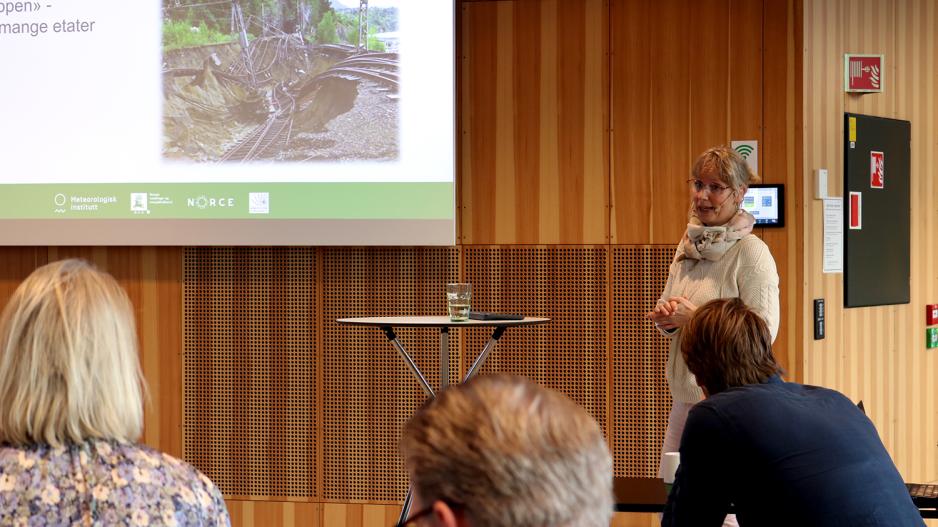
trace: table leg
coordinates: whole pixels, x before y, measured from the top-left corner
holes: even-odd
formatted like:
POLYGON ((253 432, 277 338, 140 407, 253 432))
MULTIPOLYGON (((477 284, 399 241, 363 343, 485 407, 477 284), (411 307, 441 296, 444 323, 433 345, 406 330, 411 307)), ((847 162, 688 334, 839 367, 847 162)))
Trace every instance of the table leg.
POLYGON ((410 369, 413 376, 417 379, 425 393, 432 398, 436 396, 428 382, 420 371, 416 364, 403 347, 398 340, 391 326, 384 326, 380 329, 385 332, 386 336, 392 345, 398 352, 410 369))
POLYGON ((401 525, 407 520, 412 505, 413 497, 413 487, 409 486, 402 508, 397 525, 401 525))
MULTIPOLYGON (((413 376, 417 379, 425 393, 431 398, 435 397, 433 390, 413 360, 406 351, 397 338, 391 326, 382 326, 381 329, 385 334, 388 340, 397 351, 408 366, 413 376)), ((443 328, 444 330, 441 334, 441 366, 443 373, 444 383, 448 378, 448 335, 447 328, 443 328)), ((399 526, 407 519, 412 504, 413 496, 413 487, 409 486, 398 522, 399 526)))
POLYGON ((493 334, 489 341, 487 342, 482 351, 468 371, 463 381, 464 382, 468 381, 477 374, 483 365, 489 354, 506 330, 506 326, 497 326, 493 332, 493 334))
MULTIPOLYGON (((435 394, 415 363, 397 339, 392 327, 384 325, 381 329, 385 332, 387 338, 402 357, 429 397, 434 398, 435 394)), ((506 330, 506 326, 498 326, 469 370, 463 382, 467 381, 477 374, 483 365, 487 357, 506 330)), ((440 340, 441 390, 448 386, 449 364, 449 334, 448 327, 441 327, 440 340)), ((398 522, 399 526, 408 518, 413 499, 413 487, 409 486, 398 522)))
POLYGON ((440 384, 441 390, 447 387, 449 383, 449 328, 445 326, 440 326, 440 370, 441 379, 440 384))

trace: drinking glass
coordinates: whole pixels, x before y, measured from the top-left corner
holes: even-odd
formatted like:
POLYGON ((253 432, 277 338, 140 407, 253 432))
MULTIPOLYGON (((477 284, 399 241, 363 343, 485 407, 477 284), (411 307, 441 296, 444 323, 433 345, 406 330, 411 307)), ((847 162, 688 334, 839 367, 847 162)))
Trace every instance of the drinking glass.
POLYGON ((447 304, 450 320, 456 322, 468 320, 471 302, 471 284, 463 283, 454 283, 446 285, 447 304))

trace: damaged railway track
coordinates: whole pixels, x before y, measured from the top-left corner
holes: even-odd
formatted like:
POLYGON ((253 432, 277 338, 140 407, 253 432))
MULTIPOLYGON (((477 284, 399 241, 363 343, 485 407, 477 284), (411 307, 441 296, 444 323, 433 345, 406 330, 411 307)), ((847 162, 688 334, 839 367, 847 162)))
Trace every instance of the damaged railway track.
POLYGON ((235 162, 334 159, 389 159, 398 156, 398 95, 400 86, 399 61, 397 53, 369 52, 343 45, 304 45, 290 34, 254 40, 249 53, 230 56, 227 64, 207 50, 201 68, 184 65, 164 68, 164 91, 168 101, 165 119, 168 125, 165 152, 178 152, 173 156, 208 162, 235 162), (354 145, 358 133, 385 142, 369 152, 354 145), (244 65, 249 61, 255 69, 249 72, 244 65), (343 122, 334 126, 329 123, 340 117, 343 122))

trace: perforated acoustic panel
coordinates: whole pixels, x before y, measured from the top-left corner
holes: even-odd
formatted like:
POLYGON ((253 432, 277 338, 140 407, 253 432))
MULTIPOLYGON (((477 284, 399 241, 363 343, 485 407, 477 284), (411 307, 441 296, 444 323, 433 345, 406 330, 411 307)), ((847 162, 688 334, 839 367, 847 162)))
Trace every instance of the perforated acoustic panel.
MULTIPOLYGON (((617 475, 654 475, 670 402, 663 372, 668 344, 643 317, 663 289, 673 247, 507 247, 465 246, 461 248, 194 248, 185 250, 184 319, 184 455, 218 484, 226 495, 399 503, 407 487, 396 447, 402 425, 424 399, 424 394, 380 330, 336 325, 336 317, 445 314, 444 284, 458 280, 473 283, 475 309, 551 317, 550 325, 508 329, 482 373, 503 372, 521 374, 569 395, 595 417, 612 441, 617 475)), ((431 329, 401 329, 397 334, 435 388, 439 386, 439 332, 431 329)), ((489 330, 478 328, 451 332, 451 382, 456 382, 489 338, 489 330)))
MULTIPOLYGON (((502 372, 526 376, 545 386, 561 391, 588 410, 605 430, 607 426, 607 249, 586 247, 465 247, 465 280, 473 285, 473 309, 548 317, 552 320, 548 325, 508 329, 487 361, 481 373, 502 372)), ((464 360, 471 364, 490 336, 490 331, 467 331, 464 360)))
POLYGON ((272 496, 317 497, 317 436, 318 421, 316 336, 318 331, 316 250, 307 248, 186 248, 184 255, 184 415, 183 420, 184 456, 214 481, 226 496, 272 496))
POLYGON ((611 438, 617 476, 654 477, 657 471, 671 400, 664 373, 669 343, 643 315, 653 307, 664 288, 674 251, 671 246, 627 247, 613 247, 612 297, 613 363, 613 382, 612 389, 614 424, 611 438))
MULTIPOLYGON (((327 499, 399 502, 406 492, 406 481, 397 447, 401 429, 406 420, 425 399, 425 395, 385 336, 377 328, 338 326, 334 319, 347 317, 425 315, 445 315, 445 283, 456 281, 458 270, 458 248, 325 248, 323 252, 322 338, 323 382, 323 497, 327 499)), ((403 328, 396 331, 400 341, 414 359, 435 390, 439 385, 439 331, 427 328, 403 328)), ((458 335, 454 333, 450 340, 451 381, 455 381, 460 347, 458 335)))

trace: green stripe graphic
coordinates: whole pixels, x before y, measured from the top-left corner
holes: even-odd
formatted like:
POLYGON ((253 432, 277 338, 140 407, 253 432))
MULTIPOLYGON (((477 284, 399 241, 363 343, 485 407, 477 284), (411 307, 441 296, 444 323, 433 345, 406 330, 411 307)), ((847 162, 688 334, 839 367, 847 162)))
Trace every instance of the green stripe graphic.
POLYGON ((161 184, 131 183, 109 184, 16 184, 0 185, 0 219, 54 219, 58 218, 107 219, 413 219, 452 219, 454 212, 454 187, 452 182, 426 183, 181 183, 161 184))

